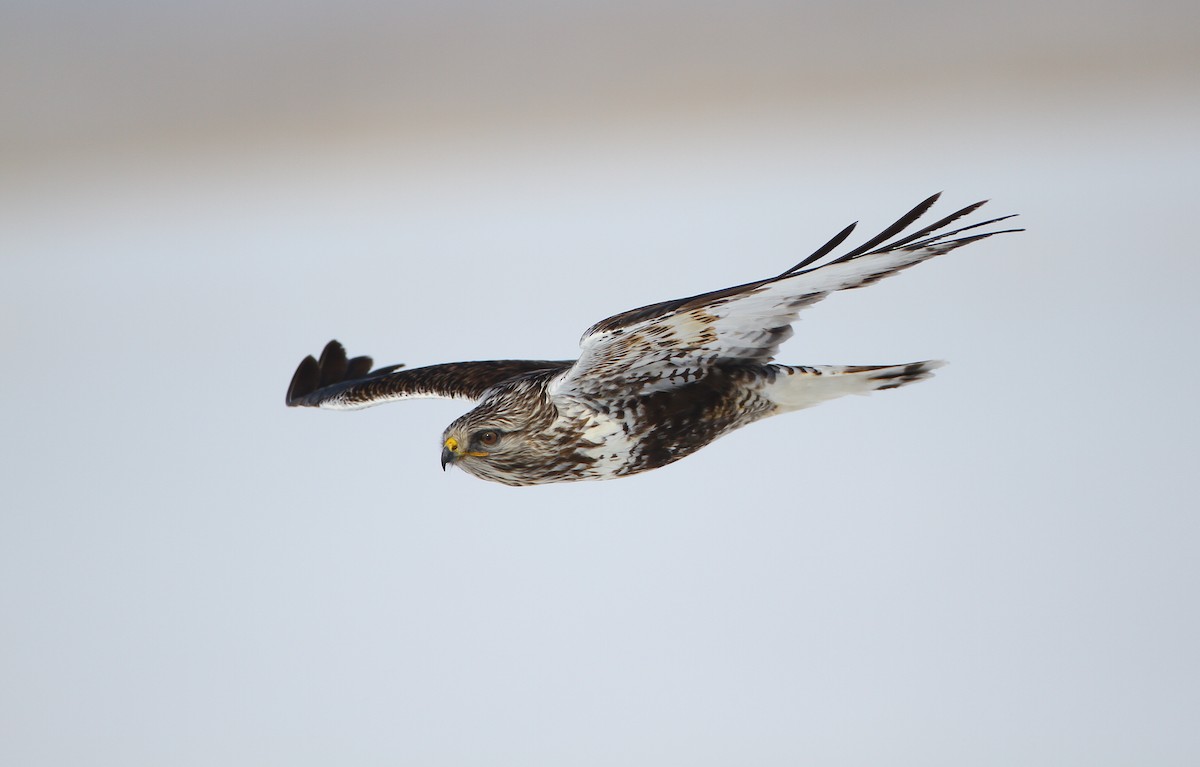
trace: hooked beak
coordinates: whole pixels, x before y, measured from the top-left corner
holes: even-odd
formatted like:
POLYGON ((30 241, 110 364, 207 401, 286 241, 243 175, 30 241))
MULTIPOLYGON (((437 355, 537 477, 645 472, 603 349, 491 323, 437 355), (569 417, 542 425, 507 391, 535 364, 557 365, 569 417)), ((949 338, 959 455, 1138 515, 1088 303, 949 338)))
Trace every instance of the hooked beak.
POLYGON ((441 465, 444 472, 448 465, 453 464, 461 454, 458 441, 453 436, 446 439, 441 455, 441 465))
POLYGON ((452 465, 460 458, 465 455, 476 457, 487 457, 490 453, 482 451, 467 451, 462 448, 456 438, 450 437, 445 441, 441 456, 441 464, 444 472, 448 465, 452 465))

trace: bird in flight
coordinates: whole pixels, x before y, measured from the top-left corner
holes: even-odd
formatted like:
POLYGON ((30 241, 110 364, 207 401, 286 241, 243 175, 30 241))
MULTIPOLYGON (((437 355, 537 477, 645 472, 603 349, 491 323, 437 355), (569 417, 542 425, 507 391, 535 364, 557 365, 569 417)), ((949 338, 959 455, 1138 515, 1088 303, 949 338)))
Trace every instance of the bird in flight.
POLYGON ((348 358, 341 344, 331 340, 318 359, 308 355, 297 368, 286 395, 287 406, 354 410, 408 398, 439 397, 478 401, 477 406, 450 424, 442 436, 441 467, 454 465, 479 478, 516 486, 628 476, 673 463, 736 429, 766 417, 809 407, 838 397, 900 387, 930 377, 941 361, 923 361, 891 365, 786 365, 772 363, 780 344, 791 336, 799 312, 837 290, 858 288, 974 241, 1022 229, 973 231, 1012 217, 1006 216, 948 230, 948 226, 985 204, 972 204, 912 233, 902 234, 932 206, 939 195, 932 195, 867 242, 839 256, 828 258, 855 229, 852 223, 802 261, 778 275, 737 286, 633 309, 600 321, 583 333, 578 360, 507 360, 456 362, 409 369, 397 364, 373 370, 371 357, 348 358))

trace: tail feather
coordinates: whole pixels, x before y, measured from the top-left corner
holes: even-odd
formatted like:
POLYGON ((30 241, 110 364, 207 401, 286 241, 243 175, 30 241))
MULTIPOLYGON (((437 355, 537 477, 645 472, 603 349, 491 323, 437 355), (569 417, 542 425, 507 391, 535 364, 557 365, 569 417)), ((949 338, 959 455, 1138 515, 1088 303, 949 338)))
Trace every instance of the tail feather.
POLYGON ((762 393, 776 404, 780 412, 802 409, 849 394, 865 395, 875 391, 896 388, 932 377, 934 370, 944 365, 944 361, 929 360, 897 365, 867 366, 828 365, 824 366, 802 366, 770 365, 766 367, 770 372, 762 393))

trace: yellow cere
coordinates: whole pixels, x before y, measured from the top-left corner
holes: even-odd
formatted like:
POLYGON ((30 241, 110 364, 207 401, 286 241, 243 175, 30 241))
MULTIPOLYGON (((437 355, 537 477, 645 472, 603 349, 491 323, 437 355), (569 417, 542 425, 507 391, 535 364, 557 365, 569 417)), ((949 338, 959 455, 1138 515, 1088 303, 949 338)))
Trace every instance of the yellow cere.
POLYGON ((457 452, 459 446, 457 440, 453 437, 449 437, 444 444, 444 447, 454 452, 457 452))

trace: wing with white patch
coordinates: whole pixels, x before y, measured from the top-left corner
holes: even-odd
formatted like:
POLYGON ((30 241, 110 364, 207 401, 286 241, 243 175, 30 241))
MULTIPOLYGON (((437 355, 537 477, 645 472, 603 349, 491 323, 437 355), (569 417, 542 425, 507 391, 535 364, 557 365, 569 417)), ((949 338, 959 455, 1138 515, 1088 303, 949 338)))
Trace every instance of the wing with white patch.
POLYGON ((535 371, 568 369, 574 361, 509 360, 457 362, 404 370, 402 365, 394 365, 371 371, 372 359, 364 356, 348 359, 342 345, 335 340, 327 344, 319 360, 309 355, 302 361, 295 372, 286 396, 286 405, 293 407, 316 407, 330 409, 359 409, 397 400, 416 398, 452 398, 477 400, 489 389, 506 380, 535 371))
POLYGON ((597 323, 582 336, 580 360, 555 384, 555 392, 605 397, 621 391, 661 389, 699 379, 717 362, 765 363, 773 359, 781 343, 792 335, 791 325, 803 308, 817 302, 833 291, 862 287, 928 259, 992 235, 1022 230, 1010 229, 965 235, 961 233, 1011 218, 1006 216, 943 232, 948 225, 982 206, 982 202, 965 207, 926 227, 884 245, 914 223, 940 196, 930 196, 878 235, 850 252, 813 267, 832 252, 854 231, 853 223, 807 258, 778 276, 700 295, 650 305, 619 314, 597 323))

